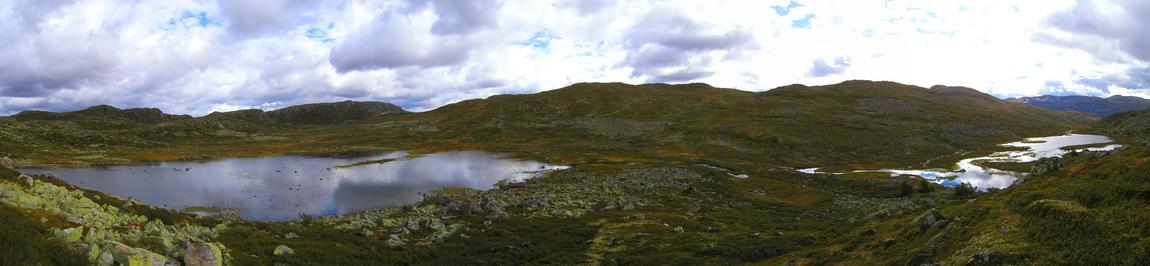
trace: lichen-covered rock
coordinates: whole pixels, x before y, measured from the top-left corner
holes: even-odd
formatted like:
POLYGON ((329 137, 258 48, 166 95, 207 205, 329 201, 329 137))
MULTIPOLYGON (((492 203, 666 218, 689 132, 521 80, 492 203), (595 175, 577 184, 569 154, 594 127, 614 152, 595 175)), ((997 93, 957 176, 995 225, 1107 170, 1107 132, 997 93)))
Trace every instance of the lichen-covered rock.
POLYGON ((71 243, 79 242, 82 238, 83 234, 83 227, 75 227, 73 228, 69 228, 61 230, 56 229, 55 234, 56 236, 66 242, 71 243))
POLYGON ((285 256, 292 255, 294 254, 294 250, 289 247, 285 245, 279 245, 274 249, 273 254, 273 255, 278 256, 285 256))
POLYGON ((184 254, 184 266, 206 266, 210 265, 219 266, 223 266, 223 252, 219 244, 203 242, 204 241, 197 241, 193 242, 190 242, 184 254))
POLYGON ((176 262, 164 256, 144 249, 131 247, 115 241, 109 241, 104 249, 108 251, 112 256, 115 262, 122 265, 129 265, 133 266, 138 265, 167 266, 165 265, 177 265, 176 262))

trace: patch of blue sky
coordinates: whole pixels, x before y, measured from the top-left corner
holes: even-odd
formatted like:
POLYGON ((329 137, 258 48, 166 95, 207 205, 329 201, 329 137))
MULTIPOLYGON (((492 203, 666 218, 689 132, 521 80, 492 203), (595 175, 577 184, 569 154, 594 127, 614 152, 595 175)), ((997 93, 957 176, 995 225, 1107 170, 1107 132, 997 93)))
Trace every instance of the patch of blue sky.
POLYGON ((780 16, 784 16, 788 15, 793 8, 802 7, 800 6, 803 6, 795 1, 790 1, 787 6, 783 6, 775 5, 769 6, 780 16))
POLYGON ((927 30, 920 27, 915 29, 916 32, 924 34, 937 34, 952 37, 956 35, 957 31, 949 31, 931 30, 927 30))
POLYGON ((316 27, 310 28, 304 32, 306 37, 313 40, 317 40, 326 43, 334 41, 334 38, 329 37, 328 31, 334 27, 334 23, 330 23, 324 28, 316 27))
POLYGON ((207 12, 200 12, 184 11, 179 17, 170 19, 168 21, 165 25, 161 25, 161 29, 166 30, 172 30, 181 27, 192 28, 197 27, 204 28, 215 25, 219 25, 219 22, 213 20, 208 16, 207 12))
POLYGON ((535 32, 531 37, 525 40, 515 43, 518 45, 528 46, 536 49, 545 50, 550 47, 550 43, 555 37, 548 31, 544 30, 544 31, 535 32))
POLYGON ((808 14, 807 16, 801 19, 795 20, 792 21, 792 28, 810 28, 811 26, 811 20, 816 16, 813 14, 808 14))

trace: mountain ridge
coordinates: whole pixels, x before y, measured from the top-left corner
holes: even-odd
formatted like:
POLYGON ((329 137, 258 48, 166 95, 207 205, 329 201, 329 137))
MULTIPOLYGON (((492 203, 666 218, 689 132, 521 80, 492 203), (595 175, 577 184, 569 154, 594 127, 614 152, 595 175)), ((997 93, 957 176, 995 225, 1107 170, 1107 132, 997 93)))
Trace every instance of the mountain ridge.
POLYGON ((1101 116, 1106 116, 1117 113, 1137 110, 1150 109, 1150 99, 1146 99, 1138 97, 1117 95, 1104 98, 1091 96, 1060 96, 1044 95, 1042 96, 1011 98, 1006 101, 1022 103, 1059 111, 1072 111, 1095 114, 1101 116))

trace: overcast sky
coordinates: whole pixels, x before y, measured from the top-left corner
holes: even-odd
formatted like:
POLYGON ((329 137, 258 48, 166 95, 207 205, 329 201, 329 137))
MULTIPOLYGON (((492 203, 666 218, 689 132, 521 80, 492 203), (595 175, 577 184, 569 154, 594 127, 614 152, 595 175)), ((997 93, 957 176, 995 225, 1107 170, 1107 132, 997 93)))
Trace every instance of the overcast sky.
POLYGON ((939 84, 967 86, 1001 97, 1055 94, 1150 96, 1150 0, 1115 1, 761 1, 464 0, 334 1, 281 0, 0 0, 0 116, 27 109, 66 111, 102 103, 122 107, 158 107, 169 113, 203 115, 210 112, 252 108, 275 109, 302 103, 345 100, 380 100, 420 112, 461 100, 498 94, 539 92, 578 82, 676 83, 703 82, 717 86, 759 91, 795 83, 818 85, 853 79, 887 80, 923 86, 939 84))

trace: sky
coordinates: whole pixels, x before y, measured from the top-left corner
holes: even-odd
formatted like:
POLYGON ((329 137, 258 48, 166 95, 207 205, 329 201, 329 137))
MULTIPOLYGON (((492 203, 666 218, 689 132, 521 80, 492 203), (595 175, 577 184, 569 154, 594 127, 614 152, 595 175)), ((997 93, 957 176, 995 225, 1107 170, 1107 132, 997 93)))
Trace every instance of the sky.
POLYGON ((685 1, 665 0, 320 0, 0 0, 0 116, 26 110, 70 111, 104 103, 123 108, 158 107, 168 113, 202 115, 212 112, 254 108, 271 110, 298 104, 347 100, 391 102, 413 111, 429 110, 458 101, 500 94, 522 94, 560 88, 578 82, 677 83, 705 82, 714 86, 759 91, 791 84, 823 85, 854 79, 886 80, 926 87, 938 84, 970 87, 1000 97, 1047 95, 1126 95, 1150 97, 1150 26, 1150 0, 940 1, 856 0, 832 1, 747 0, 685 1))

